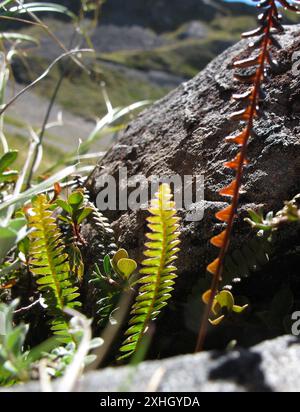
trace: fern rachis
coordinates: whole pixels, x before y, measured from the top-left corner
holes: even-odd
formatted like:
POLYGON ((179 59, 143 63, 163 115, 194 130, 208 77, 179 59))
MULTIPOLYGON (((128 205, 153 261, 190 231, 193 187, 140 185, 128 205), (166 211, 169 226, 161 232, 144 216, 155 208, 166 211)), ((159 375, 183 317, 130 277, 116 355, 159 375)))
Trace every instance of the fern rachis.
POLYGON ((140 285, 137 297, 131 311, 132 317, 129 322, 129 328, 126 333, 127 337, 120 350, 126 354, 119 358, 127 358, 137 350, 150 323, 156 319, 163 307, 167 305, 167 300, 171 297, 170 293, 173 289, 176 267, 171 264, 177 258, 176 254, 179 250, 178 246, 179 242, 178 223, 179 219, 176 215, 175 204, 172 200, 172 195, 168 185, 162 184, 155 198, 151 202, 151 206, 149 210, 151 216, 147 218, 148 222, 148 226, 151 232, 146 235, 149 240, 146 244, 146 249, 144 253, 146 258, 142 263, 144 267, 140 270, 141 278, 137 281, 140 285))
MULTIPOLYGON (((259 36, 257 40, 253 42, 249 45, 250 50, 260 49, 257 56, 237 61, 234 64, 235 68, 242 69, 255 67, 254 73, 248 74, 236 74, 235 79, 243 83, 249 83, 253 86, 245 93, 232 96, 236 100, 246 104, 246 108, 238 111, 231 115, 231 120, 239 120, 245 123, 244 129, 236 135, 227 137, 226 142, 235 144, 239 147, 239 151, 234 159, 224 164, 224 167, 235 171, 235 177, 233 181, 219 192, 220 195, 230 197, 231 201, 230 205, 216 214, 216 218, 220 221, 226 224, 226 228, 218 235, 211 238, 211 244, 220 249, 218 257, 207 266, 207 271, 213 276, 210 290, 205 293, 205 300, 206 306, 197 341, 196 352, 202 349, 206 335, 208 322, 222 277, 225 256, 229 247, 231 233, 238 205, 244 167, 248 163, 246 158, 248 142, 252 132, 254 119, 260 115, 260 103, 262 98, 261 87, 265 77, 267 63, 271 67, 276 65, 271 56, 271 45, 276 48, 281 47, 273 35, 282 33, 284 29, 280 23, 280 16, 278 12, 278 7, 275 0, 266 0, 259 3, 257 7, 263 11, 258 18, 260 25, 258 29, 243 34, 244 38, 259 36)), ((287 0, 278 0, 283 7, 292 11, 298 11, 298 9, 290 4, 287 0)))

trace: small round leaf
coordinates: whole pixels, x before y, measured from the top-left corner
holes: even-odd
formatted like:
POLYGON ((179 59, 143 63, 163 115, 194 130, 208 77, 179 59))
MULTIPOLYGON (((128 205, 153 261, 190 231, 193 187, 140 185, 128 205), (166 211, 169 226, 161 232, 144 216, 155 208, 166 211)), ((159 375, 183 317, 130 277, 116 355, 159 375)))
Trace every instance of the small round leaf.
POLYGON ((126 279, 135 271, 137 267, 137 263, 134 260, 126 258, 123 258, 118 261, 117 266, 119 270, 126 279))
POLYGON ((124 249, 120 249, 114 254, 116 255, 114 255, 112 260, 113 264, 117 265, 117 264, 119 260, 124 258, 128 258, 128 254, 126 250, 124 249))

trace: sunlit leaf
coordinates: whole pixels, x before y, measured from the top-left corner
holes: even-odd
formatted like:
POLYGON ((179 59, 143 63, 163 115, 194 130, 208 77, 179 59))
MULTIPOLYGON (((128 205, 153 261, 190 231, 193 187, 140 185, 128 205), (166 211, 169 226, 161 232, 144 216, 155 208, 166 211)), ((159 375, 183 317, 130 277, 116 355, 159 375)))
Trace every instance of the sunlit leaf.
POLYGON ((117 263, 117 266, 119 270, 125 278, 129 278, 130 275, 135 271, 137 267, 137 263, 133 260, 132 259, 122 258, 123 259, 119 259, 117 263))

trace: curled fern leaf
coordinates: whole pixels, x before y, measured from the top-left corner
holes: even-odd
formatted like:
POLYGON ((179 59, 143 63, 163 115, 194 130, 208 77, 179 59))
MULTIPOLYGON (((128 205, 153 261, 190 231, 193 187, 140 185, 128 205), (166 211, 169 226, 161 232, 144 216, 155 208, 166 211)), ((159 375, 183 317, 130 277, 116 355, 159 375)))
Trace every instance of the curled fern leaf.
POLYGON ((129 327, 125 334, 127 337, 119 350, 124 354, 119 359, 127 358, 133 354, 137 349, 145 333, 150 322, 155 320, 163 307, 167 305, 167 300, 171 297, 171 293, 173 289, 176 268, 172 262, 177 258, 176 254, 179 250, 178 246, 180 242, 179 240, 178 223, 179 219, 176 215, 175 204, 172 200, 172 196, 170 188, 167 184, 162 184, 155 198, 151 202, 150 210, 151 216, 147 218, 148 222, 148 226, 151 232, 146 235, 149 240, 146 244, 146 249, 144 253, 146 259, 142 261, 143 267, 140 271, 142 277, 137 281, 140 285, 137 297, 131 311, 132 316, 129 322, 129 327))
POLYGON ((233 280, 241 280, 241 278, 248 277, 253 272, 260 270, 262 266, 268 263, 272 251, 272 247, 269 239, 265 237, 260 237, 256 236, 247 241, 238 249, 234 250, 231 254, 228 254, 224 260, 224 265, 222 281, 220 282, 220 286, 230 285, 233 280))
POLYGON ((97 235, 94 241, 96 244, 97 252, 101 257, 102 262, 106 254, 112 255, 116 253, 117 249, 115 242, 114 232, 110 225, 109 221, 100 211, 94 204, 90 199, 90 195, 88 190, 85 185, 85 181, 80 177, 76 176, 75 180, 76 184, 74 188, 77 189, 81 189, 84 196, 85 202, 85 206, 92 209, 92 213, 89 215, 88 220, 97 231, 97 235))
POLYGON ((110 225, 109 221, 97 208, 93 203, 89 202, 88 204, 92 209, 92 211, 90 219, 93 223, 96 229, 97 229, 98 237, 101 241, 103 245, 103 250, 107 253, 113 254, 117 251, 117 247, 115 243, 114 232, 110 225))
POLYGON ((37 278, 36 282, 45 300, 48 307, 48 313, 53 319, 51 322, 51 329, 59 338, 60 342, 70 342, 72 338, 68 331, 68 324, 63 311, 65 307, 72 308, 81 304, 75 300, 79 296, 78 289, 73 283, 71 276, 70 266, 68 260, 68 255, 65 253, 60 231, 52 214, 51 207, 46 196, 43 194, 36 197, 32 204, 28 217, 29 227, 34 230, 29 234, 30 244, 30 268, 32 272, 37 278))

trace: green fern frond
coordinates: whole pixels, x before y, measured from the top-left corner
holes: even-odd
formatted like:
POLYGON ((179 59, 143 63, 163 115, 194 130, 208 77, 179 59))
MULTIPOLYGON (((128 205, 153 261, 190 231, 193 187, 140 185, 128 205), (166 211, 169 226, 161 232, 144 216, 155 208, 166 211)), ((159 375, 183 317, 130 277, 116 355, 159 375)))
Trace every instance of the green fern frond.
MULTIPOLYGON (((273 246, 269 237, 255 235, 245 240, 239 247, 228 253, 225 259, 222 279, 220 283, 220 292, 222 288, 226 288, 251 276, 262 269, 270 260, 274 253, 273 246)), ((198 296, 205 298, 205 291, 209 290, 211 281, 211 275, 207 274, 205 278, 201 277, 197 280, 190 293, 184 306, 184 314, 185 322, 189 330, 193 331, 194 333, 198 332, 201 315, 200 311, 201 303, 198 296)))
POLYGON ((150 322, 155 320, 163 307, 167 305, 167 300, 171 297, 171 293, 173 289, 176 268, 172 262, 177 258, 176 254, 179 250, 178 246, 180 242, 179 239, 178 223, 179 219, 176 215, 175 204, 172 200, 172 196, 170 188, 168 184, 162 184, 155 198, 151 202, 150 210, 151 216, 147 218, 148 222, 148 226, 151 232, 146 235, 149 240, 146 244, 146 249, 144 253, 146 258, 142 263, 144 267, 140 270, 141 278, 137 281, 140 285, 137 297, 131 311, 132 316, 129 322, 129 328, 125 334, 127 337, 120 349, 123 354, 118 359, 123 359, 129 357, 136 351, 145 333, 150 322))
POLYGON ((109 241, 113 244, 114 250, 116 249, 115 241, 114 236, 114 232, 110 225, 109 220, 97 209, 93 203, 89 202, 88 204, 93 210, 91 216, 96 228, 102 235, 107 237, 106 242, 109 241))
POLYGON ((103 263, 104 257, 108 254, 111 256, 117 252, 117 246, 115 240, 114 232, 109 222, 108 218, 104 216, 91 200, 89 192, 85 185, 85 180, 82 179, 82 177, 76 176, 75 179, 76 184, 73 189, 81 189, 84 196, 86 206, 92 209, 92 213, 87 218, 88 223, 91 223, 92 227, 96 229, 97 234, 94 240, 95 245, 97 249, 97 255, 103 263))
POLYGON ((248 277, 253 272, 260 270, 262 266, 266 265, 269 261, 272 250, 271 242, 268 238, 255 236, 255 237, 244 242, 244 243, 240 248, 235 250, 225 258, 223 274, 221 285, 224 286, 232 283, 233 279, 240 280, 241 278, 248 277))
POLYGON ((70 266, 68 260, 68 256, 65 252, 63 243, 61 239, 61 233, 52 214, 51 207, 45 194, 40 194, 33 202, 28 217, 29 227, 34 230, 29 234, 30 244, 30 267, 31 271, 37 278, 36 282, 45 300, 48 307, 48 313, 53 319, 51 322, 51 329, 61 342, 69 342, 72 338, 68 331, 68 324, 63 311, 66 307, 71 308, 82 305, 75 300, 79 295, 78 289, 73 283, 71 276, 70 266))

